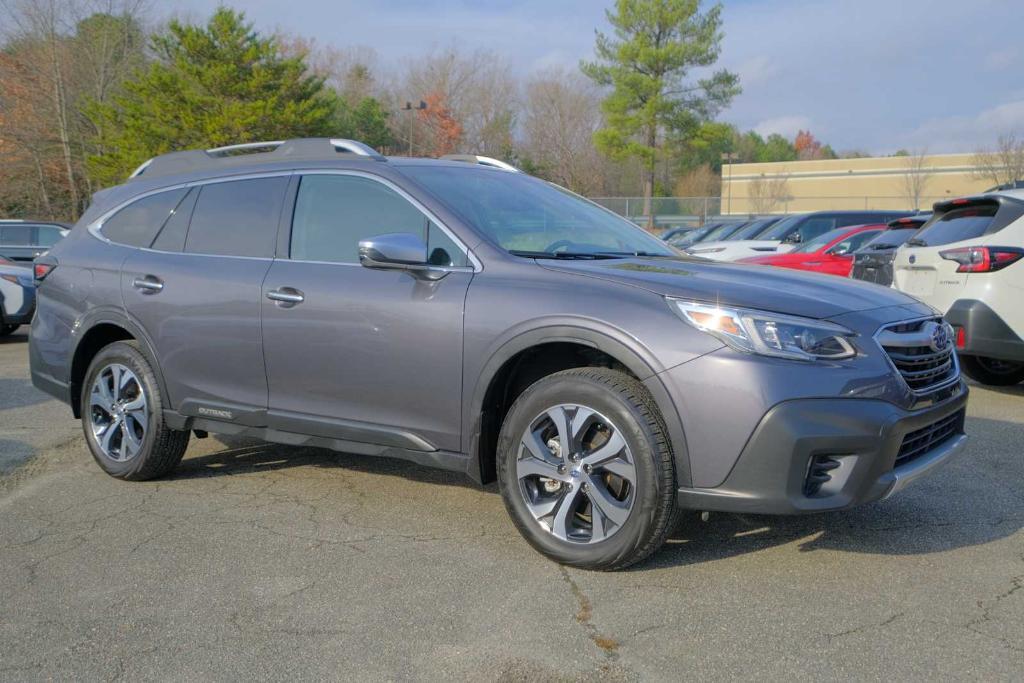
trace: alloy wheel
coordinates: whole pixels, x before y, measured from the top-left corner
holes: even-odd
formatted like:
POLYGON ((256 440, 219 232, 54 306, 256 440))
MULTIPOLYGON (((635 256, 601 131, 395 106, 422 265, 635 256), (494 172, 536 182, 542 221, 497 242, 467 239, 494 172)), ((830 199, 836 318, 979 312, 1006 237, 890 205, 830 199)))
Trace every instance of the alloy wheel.
POLYGON ((89 399, 90 425, 96 444, 105 455, 111 459, 120 462, 131 460, 139 454, 145 439, 149 415, 149 410, 143 385, 132 370, 120 363, 104 366, 97 375, 90 390, 89 399))
POLYGON ((516 471, 520 492, 532 516, 547 531, 561 540, 580 543, 595 543, 605 540, 623 527, 634 505, 637 476, 634 458, 621 432, 607 417, 585 406, 563 403, 553 407, 534 418, 521 437, 516 464, 516 471))

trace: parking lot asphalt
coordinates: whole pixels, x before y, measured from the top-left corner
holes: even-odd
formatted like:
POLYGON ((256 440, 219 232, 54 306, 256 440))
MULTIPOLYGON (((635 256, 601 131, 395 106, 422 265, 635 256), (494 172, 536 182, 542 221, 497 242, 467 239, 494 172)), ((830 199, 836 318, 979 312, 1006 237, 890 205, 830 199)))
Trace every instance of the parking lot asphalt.
POLYGON ((705 523, 691 516, 655 558, 625 573, 594 573, 561 568, 534 553, 512 528, 496 489, 400 462, 228 439, 194 440, 177 474, 160 481, 127 484, 104 475, 92 461, 69 410, 30 387, 23 331, 0 342, 0 680, 85 679, 229 680, 314 679, 680 680, 750 677, 763 678, 1024 680, 1024 387, 999 392, 974 386, 967 428, 973 439, 962 458, 889 500, 844 513, 796 518, 714 515, 705 523))

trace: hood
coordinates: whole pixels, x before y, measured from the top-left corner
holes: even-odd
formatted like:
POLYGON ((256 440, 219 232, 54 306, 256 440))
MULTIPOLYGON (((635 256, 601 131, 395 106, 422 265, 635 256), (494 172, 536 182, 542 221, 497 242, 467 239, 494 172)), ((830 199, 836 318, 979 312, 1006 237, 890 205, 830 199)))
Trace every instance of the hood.
POLYGON ((821 254, 817 252, 811 253, 788 253, 778 253, 762 256, 754 256, 743 258, 736 262, 740 263, 767 265, 775 265, 801 263, 821 259, 821 254))
POLYGON ((780 241, 772 240, 741 240, 729 241, 722 241, 701 243, 697 243, 691 246, 690 250, 695 252, 704 249, 727 248, 732 248, 762 250, 769 254, 778 251, 781 247, 792 248, 792 245, 782 245, 780 241))
POLYGON ((851 279, 786 269, 771 268, 693 258, 624 259, 559 261, 538 259, 537 264, 550 270, 603 279, 640 287, 661 295, 814 318, 828 318, 851 312, 869 310, 889 306, 916 304, 916 300, 895 290, 851 279))

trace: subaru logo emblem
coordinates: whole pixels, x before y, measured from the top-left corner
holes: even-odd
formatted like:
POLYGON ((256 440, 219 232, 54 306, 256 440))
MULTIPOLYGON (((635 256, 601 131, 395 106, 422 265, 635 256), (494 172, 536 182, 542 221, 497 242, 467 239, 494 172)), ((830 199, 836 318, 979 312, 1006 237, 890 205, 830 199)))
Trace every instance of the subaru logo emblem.
POLYGON ((948 346, 950 342, 950 336, 946 326, 938 323, 932 322, 930 326, 929 334, 930 338, 930 347, 935 352, 939 352, 945 350, 948 346))
POLYGON ((916 263, 916 255, 912 254, 909 257, 909 263, 912 264, 916 263))

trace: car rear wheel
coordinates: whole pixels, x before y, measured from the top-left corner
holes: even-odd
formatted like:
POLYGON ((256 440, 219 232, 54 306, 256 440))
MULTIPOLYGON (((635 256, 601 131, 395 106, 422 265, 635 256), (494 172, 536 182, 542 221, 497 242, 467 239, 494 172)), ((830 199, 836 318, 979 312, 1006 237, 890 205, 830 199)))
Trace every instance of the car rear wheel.
POLYGON ((499 482, 505 505, 516 527, 533 547, 556 562, 587 569, 614 570, 639 562, 659 548, 676 522, 675 470, 664 423, 649 393, 641 383, 626 374, 605 368, 580 368, 549 375, 529 387, 515 402, 504 421, 498 447, 499 482))
POLYGON ((960 360, 963 371, 972 379, 980 383, 993 386, 1012 386, 1024 381, 1024 363, 1003 360, 986 357, 965 355, 960 360))
POLYGON ((147 359, 133 342, 116 342, 101 350, 92 361, 82 386, 81 407, 83 429, 91 452, 102 469, 112 476, 128 480, 144 480, 166 475, 178 465, 186 449, 190 432, 168 429, 163 418, 163 401, 155 375, 147 359))

